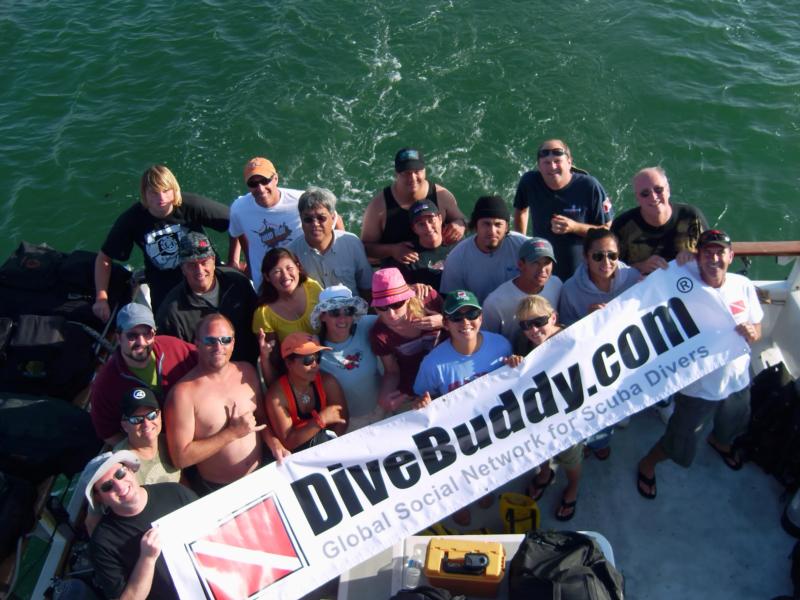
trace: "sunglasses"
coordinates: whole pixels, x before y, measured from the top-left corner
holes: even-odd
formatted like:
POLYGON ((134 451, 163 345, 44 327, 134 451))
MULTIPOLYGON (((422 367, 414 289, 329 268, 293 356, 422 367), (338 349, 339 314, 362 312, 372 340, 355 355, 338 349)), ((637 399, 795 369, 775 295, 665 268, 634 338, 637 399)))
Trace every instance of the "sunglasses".
POLYGON ((319 363, 321 357, 319 352, 313 354, 307 355, 303 355, 293 354, 292 357, 293 360, 301 360, 304 366, 310 366, 315 363, 319 363))
POLYGON ((665 191, 665 187, 661 186, 653 186, 652 191, 650 188, 646 188, 639 191, 639 196, 643 198, 647 198, 651 195, 651 191, 655 194, 661 194, 665 191))
POLYGON ((700 234, 698 241, 698 247, 711 243, 719 243, 727 245, 731 245, 731 239, 729 235, 722 231, 718 230, 707 230, 700 234))
POLYGON ((561 157, 567 155, 566 150, 559 148, 553 148, 551 149, 545 148, 539 150, 537 154, 537 158, 543 158, 551 156, 557 157, 561 157))
MULTIPOLYGON (((114 485, 113 480, 108 480, 101 484, 98 488, 100 492, 105 493, 109 493, 113 489, 114 485)), ((117 470, 113 475, 113 478, 117 480, 122 480, 126 476, 128 469, 124 466, 120 466, 117 470)))
POLYGON ((153 329, 149 329, 145 332, 129 331, 123 333, 127 340, 132 342, 137 340, 139 337, 143 337, 146 340, 150 340, 154 338, 155 333, 153 329))
POLYGON ((596 251, 598 252, 593 252, 590 256, 594 262, 602 262, 606 257, 610 261, 614 261, 618 260, 619 256, 618 252, 612 251, 596 251))
POLYGON ((154 421, 158 416, 161 410, 155 409, 143 415, 124 417, 125 421, 132 425, 138 425, 144 422, 145 418, 149 421, 154 421))
POLYGON ((328 315, 336 318, 341 316, 352 317, 356 314, 356 308, 352 306, 344 308, 338 309, 340 308, 333 309, 326 311, 328 315))
POLYGON ((226 346, 232 343, 233 339, 233 336, 206 336, 201 340, 204 346, 212 346, 218 343, 223 346, 226 346))
POLYGON ((382 312, 388 311, 390 309, 397 311, 405 305, 406 300, 397 302, 384 306, 375 306, 375 310, 382 312))
POLYGON ((482 310, 478 308, 473 308, 464 312, 458 312, 451 315, 447 315, 447 319, 452 322, 460 322, 466 319, 469 320, 474 320, 479 318, 482 314, 482 310))
POLYGON ((542 316, 536 317, 519 321, 519 327, 524 331, 528 331, 534 327, 539 328, 543 327, 549 322, 551 315, 544 315, 542 316))
POLYGON ((302 217, 303 223, 310 224, 316 222, 320 224, 325 224, 328 220, 328 215, 311 215, 302 217))
POLYGON ((271 184, 274 178, 274 174, 272 177, 266 178, 252 178, 247 181, 247 186, 250 188, 256 188, 259 186, 267 186, 271 184))

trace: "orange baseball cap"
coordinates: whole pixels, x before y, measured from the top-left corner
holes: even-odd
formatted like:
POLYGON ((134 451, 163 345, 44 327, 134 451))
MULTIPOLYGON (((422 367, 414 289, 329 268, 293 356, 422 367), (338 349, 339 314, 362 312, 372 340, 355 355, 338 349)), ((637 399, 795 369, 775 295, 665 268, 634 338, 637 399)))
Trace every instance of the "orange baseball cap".
POLYGON ((260 175, 266 178, 270 178, 276 174, 276 169, 271 161, 262 157, 254 157, 247 162, 244 168, 244 179, 246 183, 253 175, 260 175))
POLYGON ((313 354, 321 350, 331 350, 332 348, 325 346, 321 346, 317 337, 307 333, 301 332, 295 332, 286 336, 281 345, 281 355, 283 359, 292 354, 307 355, 313 354))

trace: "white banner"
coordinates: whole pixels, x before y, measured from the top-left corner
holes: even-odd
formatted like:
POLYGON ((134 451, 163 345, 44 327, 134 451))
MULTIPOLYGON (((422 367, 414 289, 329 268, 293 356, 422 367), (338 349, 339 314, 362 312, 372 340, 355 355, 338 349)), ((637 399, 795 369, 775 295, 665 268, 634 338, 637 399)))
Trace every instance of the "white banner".
POLYGON ((282 466, 270 465, 223 489, 159 520, 164 555, 181 598, 297 598, 405 537, 418 532, 592 434, 647 407, 746 352, 749 346, 734 332, 735 322, 716 292, 692 277, 687 269, 672 265, 667 271, 659 270, 608 305, 537 347, 517 369, 502 368, 434 401, 424 410, 408 412, 290 457, 282 466))

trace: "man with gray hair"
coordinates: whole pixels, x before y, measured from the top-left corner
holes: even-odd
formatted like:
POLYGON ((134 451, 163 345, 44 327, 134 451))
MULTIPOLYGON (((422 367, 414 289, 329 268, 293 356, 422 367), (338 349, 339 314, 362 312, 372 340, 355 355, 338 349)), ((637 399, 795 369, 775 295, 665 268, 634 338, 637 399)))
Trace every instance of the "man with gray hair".
POLYGON ((288 249, 295 253, 309 276, 317 281, 324 288, 339 284, 347 286, 354 294, 370 300, 372 270, 369 263, 361 240, 351 233, 333 228, 337 218, 336 207, 337 198, 328 188, 310 187, 299 197, 298 204, 303 235, 289 244, 288 249))
POLYGON ((623 213, 612 223, 611 230, 619 239, 620 259, 646 275, 658 268, 666 268, 669 261, 677 258, 680 264, 685 264, 694 258, 700 233, 708 228, 708 224, 701 210, 691 205, 670 202, 670 186, 664 169, 657 166, 640 169, 632 179, 632 186, 638 206, 623 213))
POLYGON ((102 507, 105 513, 92 533, 90 541, 90 557, 95 570, 95 581, 107 598, 142 598, 177 599, 178 595, 166 564, 161 555, 161 544, 158 529, 151 526, 152 522, 194 501, 197 497, 192 491, 177 483, 168 482, 143 486, 138 483, 135 473, 139 470, 140 461, 132 451, 123 450, 113 453, 107 452, 92 459, 83 472, 89 478, 84 492, 91 509, 98 510, 102 507))

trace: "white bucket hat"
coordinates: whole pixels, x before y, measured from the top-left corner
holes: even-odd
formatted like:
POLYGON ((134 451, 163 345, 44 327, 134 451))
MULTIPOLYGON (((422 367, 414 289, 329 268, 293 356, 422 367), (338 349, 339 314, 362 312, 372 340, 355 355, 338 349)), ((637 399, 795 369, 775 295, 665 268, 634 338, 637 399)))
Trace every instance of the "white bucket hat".
POLYGON ((310 318, 311 324, 314 329, 319 329, 320 325, 320 317, 323 312, 339 308, 354 307, 356 311, 354 318, 356 320, 367 313, 368 309, 368 305, 365 300, 358 296, 353 296, 352 291, 344 285, 339 284, 325 288, 320 294, 318 303, 314 308, 310 318))

